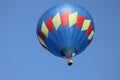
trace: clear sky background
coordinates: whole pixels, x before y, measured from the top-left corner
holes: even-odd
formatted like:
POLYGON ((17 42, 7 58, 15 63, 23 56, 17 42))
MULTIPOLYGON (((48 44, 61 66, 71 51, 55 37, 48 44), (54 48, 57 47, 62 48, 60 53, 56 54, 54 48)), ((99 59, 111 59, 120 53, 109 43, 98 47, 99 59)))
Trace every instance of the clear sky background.
POLYGON ((120 80, 120 1, 118 0, 0 0, 0 80, 120 80), (73 58, 74 64, 74 65, 70 67, 66 65, 66 59, 59 58, 51 54, 40 46, 36 34, 36 29, 37 23, 41 15, 49 8, 53 6, 62 3, 72 3, 80 5, 85 8, 90 12, 93 17, 95 24, 95 35, 92 44, 81 54, 73 58))

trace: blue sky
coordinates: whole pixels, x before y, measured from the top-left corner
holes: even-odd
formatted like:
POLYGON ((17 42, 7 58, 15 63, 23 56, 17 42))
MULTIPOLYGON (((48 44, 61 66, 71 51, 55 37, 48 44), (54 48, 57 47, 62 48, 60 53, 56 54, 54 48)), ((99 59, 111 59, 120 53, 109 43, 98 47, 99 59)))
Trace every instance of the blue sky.
POLYGON ((119 33, 120 27, 119 28, 120 19, 119 21, 120 15, 120 4, 119 6, 120 1, 118 0, 64 0, 12 0, 0 0, 0 80, 120 80, 120 35, 119 37, 120 31, 119 33), (73 58, 74 64, 73 66, 69 67, 66 64, 66 60, 61 58, 59 58, 51 54, 40 46, 36 35, 36 29, 37 23, 41 15, 49 8, 53 6, 58 4, 62 4, 63 3, 72 3, 80 5, 85 8, 90 12, 93 17, 95 24, 95 35, 92 44, 81 54, 73 58))

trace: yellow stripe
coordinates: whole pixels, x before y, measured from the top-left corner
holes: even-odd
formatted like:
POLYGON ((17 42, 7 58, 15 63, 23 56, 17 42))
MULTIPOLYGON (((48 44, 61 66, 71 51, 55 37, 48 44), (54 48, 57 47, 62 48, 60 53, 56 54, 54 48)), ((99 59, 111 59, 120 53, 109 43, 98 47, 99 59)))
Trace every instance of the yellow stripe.
POLYGON ((46 37, 48 37, 48 30, 44 22, 43 21, 41 30, 46 37))
POLYGON ((44 41, 38 36, 38 38, 41 44, 45 46, 46 47, 47 47, 44 41))
POLYGON ((84 20, 84 22, 82 26, 82 30, 87 30, 90 24, 91 20, 84 20))
POLYGON ((77 21, 77 12, 75 12, 69 15, 69 27, 72 27, 77 21))
POLYGON ((56 30, 58 29, 61 23, 60 16, 60 15, 61 14, 57 13, 52 20, 53 23, 56 30))
POLYGON ((94 31, 92 31, 89 36, 88 39, 91 40, 92 39, 94 35, 94 31))

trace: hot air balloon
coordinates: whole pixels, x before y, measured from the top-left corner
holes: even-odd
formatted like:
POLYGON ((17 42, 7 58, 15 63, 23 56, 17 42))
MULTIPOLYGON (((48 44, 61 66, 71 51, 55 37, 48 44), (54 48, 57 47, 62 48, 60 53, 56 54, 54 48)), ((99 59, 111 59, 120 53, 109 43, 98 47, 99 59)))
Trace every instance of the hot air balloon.
POLYGON ((42 46, 52 54, 59 57, 68 59, 68 65, 72 65, 73 63, 72 59, 70 58, 74 57, 84 51, 86 48, 91 42, 93 38, 94 34, 94 24, 93 19, 89 12, 85 9, 78 5, 72 4, 59 4, 61 5, 57 5, 47 10, 40 18, 38 22, 37 29, 37 36, 39 41, 42 46))

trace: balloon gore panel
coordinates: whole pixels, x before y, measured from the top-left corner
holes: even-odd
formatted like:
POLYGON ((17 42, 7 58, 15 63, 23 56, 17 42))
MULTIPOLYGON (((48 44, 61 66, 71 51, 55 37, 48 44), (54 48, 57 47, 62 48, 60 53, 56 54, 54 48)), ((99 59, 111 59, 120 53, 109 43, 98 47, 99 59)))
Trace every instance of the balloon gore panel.
POLYGON ((38 23, 37 28, 37 36, 41 45, 54 55, 57 56, 67 58, 71 58, 79 54, 86 49, 86 48, 91 42, 93 38, 94 34, 94 23, 92 17, 89 12, 85 9, 77 5, 69 4, 62 4, 53 7, 47 10, 41 17, 38 23))

